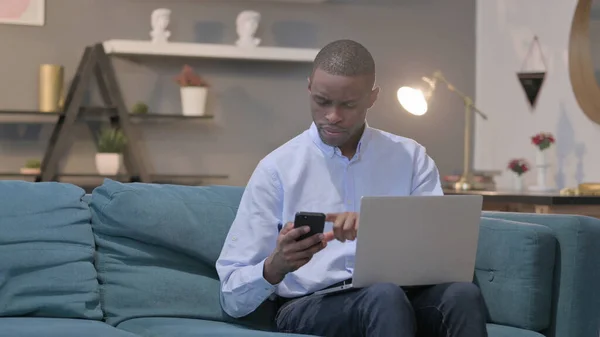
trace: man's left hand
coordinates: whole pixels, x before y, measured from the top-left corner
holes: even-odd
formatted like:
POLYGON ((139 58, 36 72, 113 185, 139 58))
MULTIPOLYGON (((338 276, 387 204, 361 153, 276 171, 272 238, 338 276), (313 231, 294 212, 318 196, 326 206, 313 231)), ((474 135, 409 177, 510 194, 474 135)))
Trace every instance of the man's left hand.
POLYGON ((331 213, 326 215, 326 221, 333 222, 333 232, 325 233, 325 237, 328 241, 334 238, 344 243, 347 240, 351 240, 351 241, 356 239, 359 224, 358 217, 358 213, 352 212, 345 212, 343 213, 331 213))

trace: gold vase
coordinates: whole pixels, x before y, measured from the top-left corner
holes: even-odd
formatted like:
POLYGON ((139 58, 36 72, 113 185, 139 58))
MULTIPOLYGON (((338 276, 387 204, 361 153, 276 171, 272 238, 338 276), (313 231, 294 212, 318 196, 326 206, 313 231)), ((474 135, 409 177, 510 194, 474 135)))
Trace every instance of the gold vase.
POLYGON ((62 102, 64 74, 64 69, 62 65, 48 64, 43 64, 40 66, 39 77, 39 110, 43 112, 60 112, 62 109, 62 102))

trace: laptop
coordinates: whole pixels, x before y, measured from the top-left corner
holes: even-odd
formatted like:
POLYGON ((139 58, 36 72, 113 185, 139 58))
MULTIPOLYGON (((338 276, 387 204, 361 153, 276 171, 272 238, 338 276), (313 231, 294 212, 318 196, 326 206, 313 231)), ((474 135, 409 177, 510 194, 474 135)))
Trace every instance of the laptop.
POLYGON ((355 267, 351 282, 315 292, 315 294, 332 293, 366 287, 375 283, 392 283, 406 287, 438 284, 452 282, 472 282, 473 278, 478 241, 483 197, 479 195, 446 195, 442 196, 398 196, 362 197, 359 218, 359 228, 356 242, 355 267))

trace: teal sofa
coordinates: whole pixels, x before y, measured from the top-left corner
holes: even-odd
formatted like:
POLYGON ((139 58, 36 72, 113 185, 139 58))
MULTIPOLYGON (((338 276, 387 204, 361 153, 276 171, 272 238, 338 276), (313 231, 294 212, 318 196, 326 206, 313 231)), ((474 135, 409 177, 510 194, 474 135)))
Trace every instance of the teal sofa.
MULTIPOLYGON (((91 195, 77 186, 61 183, 34 183, 18 181, 0 181, 0 337, 111 337, 294 336, 272 332, 276 305, 268 300, 254 313, 242 319, 234 319, 224 313, 220 305, 219 282, 214 265, 244 190, 240 187, 222 186, 199 187, 144 184, 124 184, 106 179, 91 195)), ((483 213, 474 282, 480 286, 487 305, 490 337, 597 337, 600 312, 600 223, 595 219, 578 216, 556 216, 501 213, 483 213)))

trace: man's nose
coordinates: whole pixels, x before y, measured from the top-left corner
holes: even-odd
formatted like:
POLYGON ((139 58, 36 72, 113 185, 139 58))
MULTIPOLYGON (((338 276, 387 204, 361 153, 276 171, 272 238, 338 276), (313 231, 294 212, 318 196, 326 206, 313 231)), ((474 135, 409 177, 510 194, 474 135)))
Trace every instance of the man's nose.
POLYGON ((341 110, 338 106, 334 105, 332 105, 328 110, 327 108, 326 114, 325 116, 329 123, 334 124, 340 122, 342 119, 342 114, 341 110))

